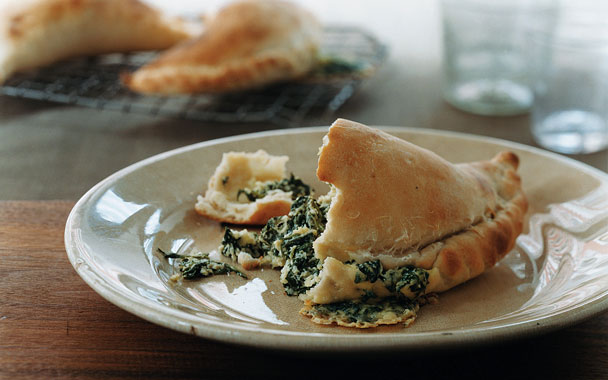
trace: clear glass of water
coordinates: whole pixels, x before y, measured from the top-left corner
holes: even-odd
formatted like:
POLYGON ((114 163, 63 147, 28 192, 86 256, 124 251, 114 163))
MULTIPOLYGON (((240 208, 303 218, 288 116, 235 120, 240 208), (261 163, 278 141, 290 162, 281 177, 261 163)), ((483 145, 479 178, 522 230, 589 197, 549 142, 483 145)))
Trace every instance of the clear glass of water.
POLYGON ((570 154, 583 154, 596 152, 608 148, 608 6, 599 2, 586 7, 568 8, 562 9, 554 33, 538 34, 531 39, 533 51, 544 49, 550 52, 546 55, 538 55, 533 58, 536 70, 534 88, 535 101, 532 111, 532 133, 537 143, 544 148, 561 153, 570 154))
POLYGON ((551 0, 494 0, 490 1, 474 0, 442 0, 443 52, 443 96, 449 103, 462 110, 481 115, 514 115, 528 112, 533 102, 533 95, 531 87, 529 58, 527 50, 531 26, 543 30, 551 27, 555 17, 555 7, 551 0))

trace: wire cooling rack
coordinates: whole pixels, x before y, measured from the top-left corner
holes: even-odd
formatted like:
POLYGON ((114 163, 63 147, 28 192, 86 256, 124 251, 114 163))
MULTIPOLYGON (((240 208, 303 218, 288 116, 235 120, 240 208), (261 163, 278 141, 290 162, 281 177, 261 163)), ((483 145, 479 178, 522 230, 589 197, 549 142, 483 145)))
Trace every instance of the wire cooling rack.
POLYGON ((294 82, 275 84, 262 89, 219 95, 200 94, 184 96, 148 96, 135 93, 123 86, 119 79, 120 73, 132 71, 156 57, 156 52, 113 54, 70 60, 34 71, 13 76, 0 87, 0 94, 16 97, 49 101, 95 108, 211 122, 269 122, 281 126, 297 125, 307 118, 334 112, 350 98, 358 86, 377 69, 386 57, 387 48, 367 31, 353 27, 330 27, 326 29, 320 56, 348 62, 356 62, 358 66, 364 68, 365 75, 339 75, 313 76, 294 82))

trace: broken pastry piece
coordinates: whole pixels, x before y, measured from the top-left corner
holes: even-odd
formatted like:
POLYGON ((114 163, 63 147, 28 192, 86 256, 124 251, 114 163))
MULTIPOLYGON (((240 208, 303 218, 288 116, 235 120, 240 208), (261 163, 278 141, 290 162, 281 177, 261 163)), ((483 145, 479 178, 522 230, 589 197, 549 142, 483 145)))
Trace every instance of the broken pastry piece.
POLYGON ((253 153, 231 152, 223 154, 222 160, 210 179, 204 196, 198 196, 195 211, 214 220, 233 224, 264 225, 271 217, 288 214, 293 199, 303 195, 309 195, 311 191, 309 186, 293 175, 287 177, 286 168, 287 156, 273 156, 262 150, 253 153))
POLYGON ((121 52, 165 49, 181 41, 192 37, 199 32, 180 19, 171 18, 137 0, 80 0, 76 1, 58 0, 17 0, 4 2, 0 10, 0 84, 14 73, 43 66, 71 57, 121 52))
POLYGON ((314 255, 323 264, 314 286, 301 296, 308 303, 302 312, 318 323, 334 323, 363 327, 367 322, 336 320, 334 314, 322 311, 328 307, 313 306, 359 299, 370 292, 377 298, 398 296, 413 301, 423 295, 447 290, 479 275, 493 266, 513 248, 517 236, 521 233, 527 204, 517 172, 518 157, 510 152, 499 152, 492 160, 454 165, 431 152, 377 130, 345 120, 337 120, 330 129, 320 153, 317 176, 334 187, 324 231, 313 243, 314 255))
POLYGON ((301 298, 306 303, 301 312, 317 323, 362 328, 399 323, 408 324, 413 321, 420 304, 425 302, 430 295, 447 290, 479 275, 492 267, 513 248, 516 238, 522 230, 527 204, 517 172, 518 157, 510 152, 500 152, 492 160, 454 165, 429 151, 383 132, 354 122, 340 119, 331 126, 320 151, 317 173, 318 178, 332 186, 328 194, 317 199, 307 196, 296 198, 288 215, 272 218, 259 233, 227 230, 219 252, 236 260, 244 252, 260 262, 282 267, 281 281, 287 294, 301 298))
POLYGON ((209 93, 248 89, 274 82, 303 76, 315 66, 322 33, 321 25, 311 13, 297 5, 286 1, 268 0, 247 0, 231 3, 220 10, 217 15, 209 20, 204 32, 200 37, 183 43, 165 52, 155 60, 132 73, 124 75, 122 79, 126 86, 139 93, 158 94, 180 94, 205 92, 209 93))

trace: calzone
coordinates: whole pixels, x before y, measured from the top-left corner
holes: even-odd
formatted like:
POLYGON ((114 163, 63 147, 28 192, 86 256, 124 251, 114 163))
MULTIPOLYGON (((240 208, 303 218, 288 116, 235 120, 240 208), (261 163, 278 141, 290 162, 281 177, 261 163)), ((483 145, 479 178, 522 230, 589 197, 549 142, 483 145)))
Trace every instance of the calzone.
MULTIPOLYGON (((299 297, 305 304, 300 312, 317 323, 362 328, 399 323, 408 324, 412 322, 420 305, 434 299, 436 295, 475 277, 492 267, 513 248, 516 238, 522 231, 527 203, 517 171, 519 158, 510 151, 498 152, 488 161, 453 164, 430 151, 381 131, 348 120, 338 119, 328 130, 319 153, 317 177, 331 186, 329 192, 317 198, 303 191, 293 197, 288 210, 269 219, 261 231, 227 228, 218 251, 241 264, 246 270, 265 265, 281 268, 280 280, 287 295, 299 297)), ((225 154, 223 160, 232 165, 220 165, 210 182, 208 193, 199 199, 197 210, 210 201, 225 205, 226 196, 235 203, 231 207, 258 209, 255 204, 239 205, 237 188, 253 185, 257 173, 264 173, 275 164, 262 164, 268 160, 279 160, 272 174, 277 180, 284 176, 281 163, 288 158, 271 158, 261 151, 256 153, 225 154), (225 185, 227 190, 220 196, 214 192, 225 185), (233 176, 235 183, 228 186, 233 176)), ((260 195, 269 195, 268 200, 275 200, 274 191, 266 193, 272 181, 253 186, 260 195)))
POLYGON ((173 94, 205 92, 221 92, 251 88, 304 75, 316 64, 322 29, 316 18, 309 12, 297 5, 286 1, 264 0, 246 0, 228 4, 206 23, 205 31, 200 37, 183 43, 165 52, 156 60, 129 74, 124 75, 123 82, 134 91, 142 93, 173 94))
MULTIPOLYGON (((513 247, 515 239, 522 229, 522 224, 527 205, 516 170, 518 166, 518 157, 510 152, 501 152, 489 161, 453 165, 432 152, 378 130, 345 120, 338 120, 331 127, 322 147, 318 163, 317 176, 334 187, 325 230, 314 243, 315 255, 322 260, 330 257, 343 262, 351 260, 361 262, 372 259, 379 259, 385 268, 410 265, 430 270, 431 274, 426 292, 443 291, 474 277, 491 267, 513 247)), ((320 288, 314 292, 316 297, 325 298, 320 288)), ((344 297, 331 294, 330 298, 344 297)))
POLYGON ((70 57, 120 52, 165 49, 185 39, 193 37, 198 31, 192 25, 181 20, 163 15, 157 10, 137 0, 16 0, 4 2, 0 10, 0 84, 15 72, 44 66, 70 57))

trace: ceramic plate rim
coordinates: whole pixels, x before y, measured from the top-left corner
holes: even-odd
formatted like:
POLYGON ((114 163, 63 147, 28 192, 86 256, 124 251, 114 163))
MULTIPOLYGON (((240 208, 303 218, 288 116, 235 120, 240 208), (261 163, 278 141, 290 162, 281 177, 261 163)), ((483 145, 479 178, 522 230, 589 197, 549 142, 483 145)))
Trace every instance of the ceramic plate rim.
MULTIPOLYGON (((68 259, 80 277, 96 292, 109 302, 145 320, 180 332, 218 341, 260 348, 314 352, 341 351, 348 352, 374 350, 396 350, 443 348, 465 345, 473 345, 533 336, 566 327, 604 312, 608 309, 608 287, 604 294, 581 305, 546 317, 534 318, 525 321, 480 329, 467 328, 413 333, 405 338, 403 333, 373 334, 330 334, 286 331, 262 332, 237 328, 230 322, 219 323, 196 320, 187 321, 183 318, 175 320, 168 318, 177 314, 173 309, 142 299, 135 299, 105 283, 84 268, 78 260, 79 252, 86 250, 82 244, 82 238, 77 227, 83 207, 98 191, 110 183, 142 167, 175 155, 217 144, 288 134, 317 133, 327 131, 327 126, 271 130, 237 135, 205 141, 181 147, 157 154, 132 164, 114 173, 97 183, 80 198, 69 213, 64 233, 64 240, 68 259)), ((498 138, 459 132, 398 126, 374 126, 389 132, 406 132, 418 134, 447 136, 497 144, 525 151, 552 159, 581 170, 604 183, 608 183, 608 174, 574 159, 531 146, 498 138)))

